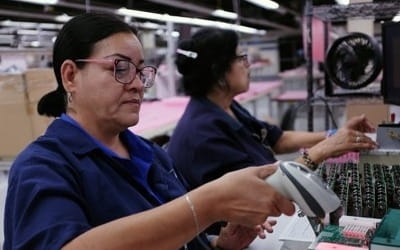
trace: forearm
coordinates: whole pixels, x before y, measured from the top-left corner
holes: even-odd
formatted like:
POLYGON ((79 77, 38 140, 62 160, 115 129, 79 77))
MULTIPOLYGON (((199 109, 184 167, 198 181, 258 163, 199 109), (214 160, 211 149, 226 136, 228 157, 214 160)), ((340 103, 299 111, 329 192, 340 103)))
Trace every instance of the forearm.
POLYGON ((289 153, 297 151, 302 148, 309 148, 315 145, 321 141, 325 139, 325 132, 307 132, 289 131, 285 131, 274 147, 274 152, 278 154, 285 153, 289 153))
POLYGON ((330 157, 328 151, 323 149, 323 146, 322 148, 318 145, 314 145, 314 146, 308 149, 307 148, 306 155, 299 156, 296 160, 296 161, 303 164, 312 169, 315 169, 321 162, 330 157), (305 159, 308 158, 308 160, 305 159))
POLYGON ((80 235, 63 247, 63 250, 67 250, 72 249, 76 250, 87 249, 93 250, 102 249, 111 249, 116 250, 121 249, 159 249, 161 245, 166 249, 176 249, 188 242, 196 236, 197 230, 201 231, 215 221, 215 207, 208 204, 217 204, 213 197, 212 191, 208 185, 195 190, 189 193, 190 199, 194 207, 198 225, 196 224, 193 213, 187 200, 183 196, 159 207, 143 212, 119 219, 96 227, 80 235))

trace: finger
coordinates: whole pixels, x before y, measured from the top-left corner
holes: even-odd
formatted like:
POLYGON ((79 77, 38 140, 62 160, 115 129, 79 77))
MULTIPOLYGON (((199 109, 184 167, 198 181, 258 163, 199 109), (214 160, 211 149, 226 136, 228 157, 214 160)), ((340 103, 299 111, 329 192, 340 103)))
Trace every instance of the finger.
POLYGON ((274 225, 272 225, 267 222, 262 225, 264 230, 265 230, 269 233, 272 233, 273 231, 273 227, 272 226, 274 225))
POLYGON ((352 145, 353 145, 352 148, 354 149, 351 149, 355 151, 364 150, 368 150, 377 148, 377 145, 373 142, 353 142, 352 145))
POLYGON ((280 210, 283 214, 288 215, 293 215, 295 211, 295 207, 293 203, 290 201, 286 199, 282 199, 279 204, 280 210))
POLYGON ((365 132, 374 132, 375 130, 375 129, 373 125, 368 119, 365 114, 362 114, 360 117, 362 118, 360 122, 360 131, 365 132))
POLYGON ((376 143, 368 142, 364 142, 362 143, 358 143, 357 147, 359 150, 362 149, 373 149, 377 148, 377 147, 376 143))
POLYGON ((262 225, 258 225, 257 227, 256 225, 256 231, 258 236, 262 239, 266 238, 266 233, 265 235, 264 229, 262 225))
POLYGON ((375 131, 375 128, 373 124, 368 120, 366 120, 366 125, 367 127, 365 132, 370 132, 370 133, 375 131))
POLYGON ((360 147, 365 147, 369 148, 372 147, 376 147, 377 145, 377 143, 369 137, 363 134, 362 136, 356 136, 356 138, 354 140, 355 145, 357 148, 360 147))
POLYGON ((281 215, 282 213, 287 215, 291 215, 295 212, 295 208, 292 202, 279 193, 280 192, 275 191, 273 195, 272 202, 274 202, 268 206, 270 207, 268 207, 270 211, 269 216, 275 216, 277 217, 281 215))
POLYGON ((349 121, 351 125, 354 125, 352 126, 359 124, 365 119, 365 115, 363 114, 361 115, 353 117, 353 118, 349 121))
POLYGON ((271 226, 275 226, 277 224, 277 220, 273 219, 268 219, 267 221, 271 226))
POLYGON ((376 145, 377 143, 369 137, 367 136, 366 136, 361 140, 366 142, 367 142, 367 143, 376 145))
POLYGON ((273 165, 265 165, 261 167, 258 168, 258 171, 257 175, 262 179, 264 179, 270 175, 271 175, 276 171, 277 167, 275 164, 271 164, 273 165))

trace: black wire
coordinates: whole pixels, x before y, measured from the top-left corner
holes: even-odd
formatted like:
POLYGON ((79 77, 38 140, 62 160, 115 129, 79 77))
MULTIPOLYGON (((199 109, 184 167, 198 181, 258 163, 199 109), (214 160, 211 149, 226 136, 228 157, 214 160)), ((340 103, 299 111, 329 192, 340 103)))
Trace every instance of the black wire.
POLYGON ((321 96, 313 96, 315 97, 308 98, 308 99, 304 101, 299 103, 295 108, 295 112, 296 112, 301 108, 306 105, 309 106, 317 100, 319 100, 323 101, 325 105, 324 105, 332 122, 333 128, 337 129, 338 128, 337 123, 334 117, 333 113, 329 104, 326 98, 321 96))

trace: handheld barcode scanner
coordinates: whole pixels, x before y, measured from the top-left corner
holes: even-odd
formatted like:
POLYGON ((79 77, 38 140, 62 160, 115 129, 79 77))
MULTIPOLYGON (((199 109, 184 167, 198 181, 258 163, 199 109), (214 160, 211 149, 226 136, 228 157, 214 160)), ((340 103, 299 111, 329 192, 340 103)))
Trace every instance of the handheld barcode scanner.
POLYGON ((336 194, 322 181, 320 177, 301 164, 293 161, 285 161, 279 163, 279 166, 275 173, 267 177, 265 181, 283 195, 297 204, 306 216, 324 218, 326 214, 334 211, 340 207, 340 201, 336 194))

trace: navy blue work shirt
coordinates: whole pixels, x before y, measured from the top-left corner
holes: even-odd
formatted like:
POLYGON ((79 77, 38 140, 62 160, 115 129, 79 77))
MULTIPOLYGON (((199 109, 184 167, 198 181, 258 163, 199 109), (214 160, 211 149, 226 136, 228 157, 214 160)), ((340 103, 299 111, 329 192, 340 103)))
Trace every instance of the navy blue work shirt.
POLYGON ((189 185, 189 189, 192 189, 217 178, 228 172, 244 168, 250 166, 254 166, 272 163, 276 161, 272 148, 282 135, 283 131, 278 127, 256 119, 248 111, 235 101, 232 102, 231 108, 237 118, 237 121, 218 106, 206 98, 196 98, 192 97, 171 138, 168 144, 167 150, 174 162, 177 171, 181 173, 189 185))
MULTIPOLYGON (((102 150, 98 144, 81 129, 69 122, 62 119, 55 119, 44 134, 26 148, 15 160, 10 170, 8 191, 6 199, 4 230, 5 235, 4 250, 19 249, 59 249, 68 242, 79 235, 92 228, 119 218, 127 216, 153 208, 160 205, 160 200, 169 201, 185 193, 185 189, 177 178, 169 157, 162 149, 150 142, 139 137, 128 131, 122 132, 128 141, 135 141, 138 147, 142 144, 153 152, 147 176, 148 187, 161 198, 156 197, 132 175, 125 165, 102 150)), ((194 241, 189 245, 189 249, 201 249, 199 242, 194 241)), ((138 152, 133 152, 129 151, 139 157, 138 152)))

